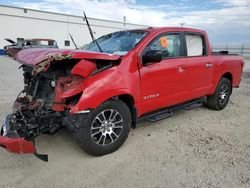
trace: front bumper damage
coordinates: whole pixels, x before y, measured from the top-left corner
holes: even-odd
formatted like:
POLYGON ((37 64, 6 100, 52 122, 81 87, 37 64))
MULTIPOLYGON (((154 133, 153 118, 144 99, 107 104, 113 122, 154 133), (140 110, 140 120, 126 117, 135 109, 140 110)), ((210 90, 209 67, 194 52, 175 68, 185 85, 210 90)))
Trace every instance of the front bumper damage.
POLYGON ((97 70, 97 63, 100 71, 104 68, 112 66, 120 61, 120 56, 111 56, 107 54, 99 53, 62 50, 40 49, 39 50, 31 49, 29 50, 23 50, 15 56, 15 59, 22 64, 24 80, 24 89, 21 91, 13 105, 13 111, 6 119, 2 128, 0 136, 0 146, 10 152, 23 154, 32 153, 42 160, 47 161, 48 157, 47 155, 37 154, 37 151, 35 147, 35 138, 42 134, 52 134, 64 127, 67 127, 73 130, 75 130, 80 126, 77 124, 78 114, 87 113, 90 111, 86 110, 78 112, 78 107, 72 112, 73 107, 77 106, 85 88, 85 80, 93 73, 97 70))
POLYGON ((11 138, 3 136, 0 136, 0 146, 4 148, 8 151, 14 153, 24 154, 31 153, 36 153, 36 151, 35 147, 33 143, 29 141, 27 141, 23 138, 11 138))
POLYGON ((23 154, 33 154, 43 161, 48 161, 48 156, 43 154, 37 154, 35 146, 34 141, 31 141, 25 140, 25 138, 19 136, 16 132, 12 131, 11 130, 9 124, 9 117, 11 116, 7 116, 1 129, 0 136, 0 147, 1 147, 12 153, 23 154))

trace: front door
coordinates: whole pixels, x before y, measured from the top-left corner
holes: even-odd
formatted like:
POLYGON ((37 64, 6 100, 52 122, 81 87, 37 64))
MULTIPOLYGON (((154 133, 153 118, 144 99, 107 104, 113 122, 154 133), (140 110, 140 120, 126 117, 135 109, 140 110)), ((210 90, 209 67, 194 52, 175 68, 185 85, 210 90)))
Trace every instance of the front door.
POLYGON ((162 60, 157 63, 142 65, 140 69, 141 81, 141 114, 151 111, 183 102, 186 100, 187 92, 187 76, 186 59, 182 53, 183 51, 180 33, 166 33, 168 34, 161 35, 157 37, 149 44, 145 50, 161 50, 162 54, 162 60))

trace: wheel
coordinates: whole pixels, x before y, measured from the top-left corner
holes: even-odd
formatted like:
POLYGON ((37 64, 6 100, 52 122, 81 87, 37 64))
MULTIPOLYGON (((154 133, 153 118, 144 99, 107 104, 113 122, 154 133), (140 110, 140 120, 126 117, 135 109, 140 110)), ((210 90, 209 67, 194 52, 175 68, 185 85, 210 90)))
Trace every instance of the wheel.
POLYGON ((208 103, 207 103, 209 108, 217 110, 221 110, 225 108, 229 100, 230 96, 232 92, 232 87, 231 83, 229 79, 223 77, 219 82, 216 89, 214 94, 212 96, 208 96, 208 103))
POLYGON ((87 115, 83 115, 80 119, 80 124, 79 129, 75 132, 75 136, 76 140, 82 149, 88 153, 95 156, 100 156, 111 153, 117 150, 125 141, 128 136, 131 124, 131 114, 129 109, 127 105, 123 102, 119 100, 110 100, 105 102, 87 115))

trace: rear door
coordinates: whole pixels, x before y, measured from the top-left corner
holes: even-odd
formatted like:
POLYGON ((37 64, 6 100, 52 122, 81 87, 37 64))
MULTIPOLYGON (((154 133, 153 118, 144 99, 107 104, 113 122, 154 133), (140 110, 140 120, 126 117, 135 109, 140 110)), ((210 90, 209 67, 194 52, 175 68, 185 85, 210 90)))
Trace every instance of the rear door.
POLYGON ((187 94, 187 85, 188 81, 187 79, 186 58, 184 55, 183 37, 183 33, 166 33, 158 36, 148 45, 146 49, 157 50, 162 50, 162 61, 157 63, 153 63, 148 65, 142 65, 140 69, 141 81, 141 93, 142 109, 143 113, 158 109, 163 107, 173 105, 185 101, 187 94))
POLYGON ((188 85, 188 89, 190 93, 190 99, 191 99, 203 96, 208 94, 209 91, 212 86, 212 81, 214 69, 214 60, 212 56, 208 54, 208 49, 206 43, 206 39, 204 35, 199 33, 185 33, 186 49, 187 59, 187 63, 186 63, 188 71, 188 78, 189 82, 188 85))

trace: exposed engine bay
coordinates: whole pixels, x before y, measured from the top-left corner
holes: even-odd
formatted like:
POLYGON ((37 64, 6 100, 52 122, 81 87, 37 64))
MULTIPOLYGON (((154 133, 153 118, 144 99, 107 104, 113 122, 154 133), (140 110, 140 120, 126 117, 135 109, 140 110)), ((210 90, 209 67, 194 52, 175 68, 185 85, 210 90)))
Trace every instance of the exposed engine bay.
MULTIPOLYGON (((84 59, 75 59, 68 56, 57 56, 51 57, 34 66, 24 64, 19 67, 23 69, 24 88, 18 96, 13 106, 13 112, 6 117, 5 123, 1 131, 1 136, 8 138, 23 138, 22 142, 28 141, 34 143, 34 139, 42 133, 53 134, 62 127, 72 124, 71 118, 72 118, 69 112, 72 106, 76 105, 82 95, 84 88, 84 80, 88 77, 118 64, 118 60, 113 61, 113 60, 92 59, 88 60, 84 59)), ((17 153, 29 153, 24 147, 21 149, 10 149, 8 150, 17 153)), ((0 146, 6 147, 7 149, 9 147, 0 143, 0 146)), ((35 149, 29 149, 29 151, 35 151, 35 149)))
MULTIPOLYGON (((66 103, 70 104, 70 101, 56 101, 56 87, 59 87, 59 84, 70 84, 73 80, 79 78, 73 78, 70 71, 76 63, 69 63, 65 62, 60 62, 60 65, 56 64, 52 64, 46 72, 42 72, 35 75, 33 75, 33 68, 25 65, 22 65, 24 80, 24 90, 20 94, 16 100, 14 104, 14 112, 9 117, 10 126, 11 130, 8 134, 15 132, 17 133, 19 137, 23 137, 27 140, 31 140, 35 137, 44 132, 49 133, 53 133, 60 128, 63 124, 62 120, 65 115, 64 107, 66 107, 66 103), (64 78, 64 80, 60 82, 61 79, 64 78), (58 111, 58 106, 60 106, 58 111)), ((83 81, 83 78, 80 80, 83 81)))

